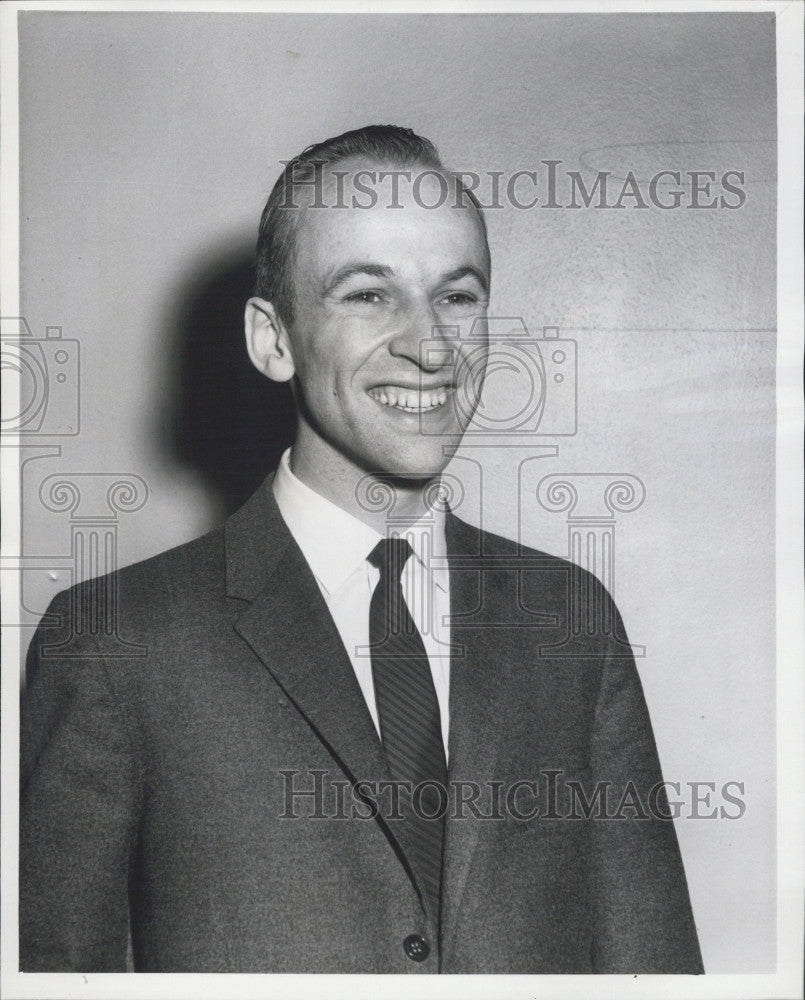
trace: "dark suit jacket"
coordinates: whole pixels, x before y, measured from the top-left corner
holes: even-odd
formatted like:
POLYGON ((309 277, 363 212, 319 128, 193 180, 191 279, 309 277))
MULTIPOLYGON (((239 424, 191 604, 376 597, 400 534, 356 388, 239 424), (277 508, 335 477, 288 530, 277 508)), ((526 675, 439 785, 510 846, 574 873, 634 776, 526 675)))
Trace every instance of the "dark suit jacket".
POLYGON ((57 597, 50 610, 61 616, 62 628, 40 628, 31 646, 23 721, 20 887, 20 940, 22 970, 124 971, 130 934, 137 971, 480 973, 646 973, 703 971, 673 823, 653 817, 646 800, 662 774, 633 658, 615 640, 620 623, 599 582, 569 564, 447 518, 452 628, 449 771, 452 798, 446 833, 441 950, 406 851, 406 828, 382 812, 370 819, 351 786, 388 777, 382 749, 342 642, 313 577, 276 507, 268 482, 221 530, 57 597), (596 781, 609 782, 609 812, 615 811, 630 781, 643 802, 607 820, 569 798, 569 780, 590 797, 596 781), (570 588, 580 588, 595 623, 574 636, 567 613, 570 588), (433 946, 425 962, 409 959, 402 942, 416 933, 433 946), (103 600, 118 608, 111 632, 103 626, 103 600), (317 784, 322 799, 289 794, 317 784))

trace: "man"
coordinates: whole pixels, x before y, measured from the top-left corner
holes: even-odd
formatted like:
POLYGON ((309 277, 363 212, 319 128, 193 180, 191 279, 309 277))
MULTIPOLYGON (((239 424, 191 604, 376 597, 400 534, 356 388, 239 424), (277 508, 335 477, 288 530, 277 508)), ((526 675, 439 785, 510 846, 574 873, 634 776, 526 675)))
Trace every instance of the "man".
POLYGON ((425 140, 397 126, 371 126, 316 145, 287 165, 264 210, 257 250, 257 293, 245 307, 250 359, 270 379, 292 385, 299 421, 293 448, 251 500, 219 531, 58 597, 51 608, 63 629, 41 629, 32 643, 23 727, 20 915, 23 970, 123 970, 129 941, 134 969, 148 971, 475 973, 700 972, 701 962, 680 855, 662 791, 659 764, 635 666, 601 619, 619 620, 601 585, 567 563, 477 530, 458 519, 440 497, 439 479, 476 406, 480 375, 468 358, 468 334, 486 321, 491 262, 481 210, 425 140), (111 658, 87 620, 102 594, 115 596, 120 632, 147 655, 111 658), (583 580, 590 610, 582 646, 564 657, 570 587, 583 580), (356 197, 395 174, 392 199, 356 197))

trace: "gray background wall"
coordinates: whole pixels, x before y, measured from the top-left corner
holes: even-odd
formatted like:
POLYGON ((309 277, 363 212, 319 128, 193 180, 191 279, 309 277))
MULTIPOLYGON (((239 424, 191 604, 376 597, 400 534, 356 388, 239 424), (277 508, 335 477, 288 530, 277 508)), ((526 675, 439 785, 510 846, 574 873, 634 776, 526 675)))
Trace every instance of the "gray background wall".
MULTIPOLYGON (((544 158, 647 178, 660 169, 744 170, 746 203, 740 210, 491 211, 487 214, 494 262, 492 314, 523 317, 534 333, 551 324, 578 343, 579 432, 571 438, 533 438, 520 447, 464 450, 451 469, 468 483, 463 514, 493 530, 563 555, 567 550, 565 515, 540 508, 535 485, 547 473, 632 473, 646 484, 646 503, 618 519, 615 593, 632 639, 646 647, 639 664, 668 780, 745 783, 746 814, 739 820, 686 818, 677 823, 708 972, 770 971, 775 963, 775 653, 774 640, 775 80, 772 14, 350 16, 31 13, 20 15, 22 307, 37 337, 51 324, 80 341, 81 430, 77 436, 49 439, 62 453, 26 463, 23 483, 26 622, 69 580, 70 528, 68 516, 46 510, 38 500, 39 484, 51 473, 135 473, 148 484, 147 504, 119 518, 119 562, 133 562, 199 534, 215 523, 271 462, 272 445, 286 429, 284 403, 248 371, 240 346, 240 314, 257 220, 281 161, 315 140, 370 122, 397 122, 434 139, 449 165, 478 171, 536 169, 544 158), (558 455, 536 459, 538 444, 559 444, 558 455)), ((491 414, 506 406, 506 382, 492 379, 484 402, 491 414)))

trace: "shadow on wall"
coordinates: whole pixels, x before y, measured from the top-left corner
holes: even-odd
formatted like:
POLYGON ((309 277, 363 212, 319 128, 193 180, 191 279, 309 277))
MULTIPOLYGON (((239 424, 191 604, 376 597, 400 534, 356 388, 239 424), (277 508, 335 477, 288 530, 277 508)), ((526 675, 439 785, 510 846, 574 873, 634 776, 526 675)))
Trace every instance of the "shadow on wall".
POLYGON ((222 518, 228 516, 250 496, 293 440, 295 424, 294 407, 289 385, 274 383, 259 373, 248 358, 243 331, 243 312, 246 301, 253 293, 254 273, 252 247, 237 246, 206 265, 191 278, 179 294, 170 325, 172 377, 168 395, 168 408, 161 425, 162 444, 172 460, 195 472, 209 490, 216 512, 222 518))

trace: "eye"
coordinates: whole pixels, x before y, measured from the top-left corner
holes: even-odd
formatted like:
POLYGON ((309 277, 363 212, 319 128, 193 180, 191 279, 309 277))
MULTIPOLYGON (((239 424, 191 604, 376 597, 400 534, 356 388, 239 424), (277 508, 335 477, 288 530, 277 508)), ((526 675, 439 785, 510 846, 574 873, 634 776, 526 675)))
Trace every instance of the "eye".
POLYGON ((464 306, 475 304, 478 300, 473 294, 466 292, 453 292, 446 295, 443 300, 447 305, 464 306))
POLYGON ((372 290, 361 290, 350 294, 345 297, 345 301, 363 304, 376 304, 383 300, 379 292, 372 290))

